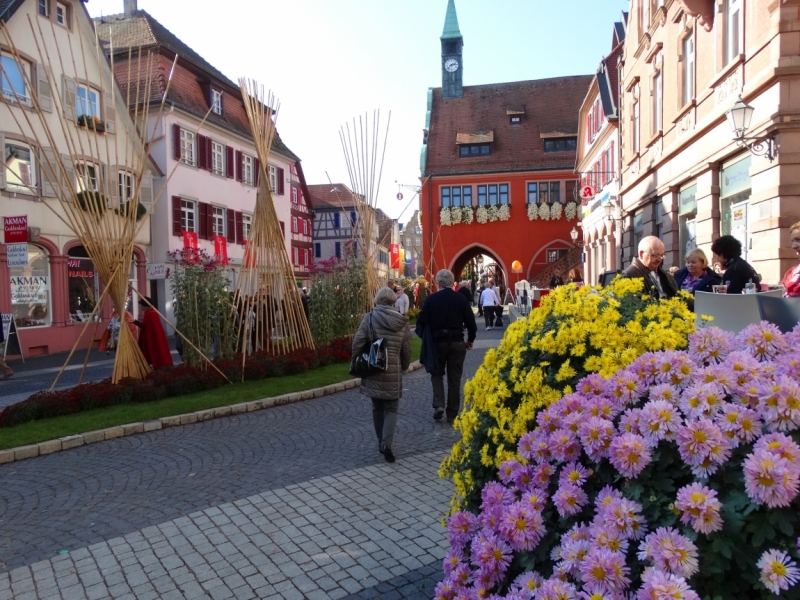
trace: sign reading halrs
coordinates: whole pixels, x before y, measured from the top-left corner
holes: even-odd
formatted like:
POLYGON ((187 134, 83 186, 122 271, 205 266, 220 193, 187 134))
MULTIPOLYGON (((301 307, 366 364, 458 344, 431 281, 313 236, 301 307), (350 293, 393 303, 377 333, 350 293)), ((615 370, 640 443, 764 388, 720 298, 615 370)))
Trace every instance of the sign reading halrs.
POLYGON ((49 287, 49 279, 45 276, 12 276, 10 279, 12 304, 46 304, 48 299, 49 287))

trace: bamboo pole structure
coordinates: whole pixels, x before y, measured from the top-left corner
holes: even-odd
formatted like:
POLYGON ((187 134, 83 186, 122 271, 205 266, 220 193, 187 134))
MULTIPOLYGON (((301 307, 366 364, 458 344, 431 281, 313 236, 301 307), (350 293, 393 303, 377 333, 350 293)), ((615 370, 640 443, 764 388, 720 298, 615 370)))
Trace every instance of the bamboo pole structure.
POLYGON ((268 170, 268 164, 278 111, 278 101, 255 81, 242 78, 239 82, 243 101, 248 117, 258 158, 258 172, 254 174, 258 187, 256 204, 246 245, 245 255, 234 295, 234 304, 239 315, 239 335, 242 358, 242 378, 244 374, 245 356, 258 350, 275 354, 284 354, 300 348, 314 348, 311 331, 303 309, 301 295, 295 283, 293 269, 285 248, 283 235, 273 201, 268 170))

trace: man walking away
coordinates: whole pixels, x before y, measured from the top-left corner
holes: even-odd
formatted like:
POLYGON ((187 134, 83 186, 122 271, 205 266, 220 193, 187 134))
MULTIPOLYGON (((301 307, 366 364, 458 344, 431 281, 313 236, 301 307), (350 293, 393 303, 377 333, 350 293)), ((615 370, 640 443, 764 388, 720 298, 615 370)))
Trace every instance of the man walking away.
POLYGON ((483 310, 487 332, 493 328, 496 311, 496 307, 500 307, 500 300, 494 288, 494 281, 490 279, 486 287, 481 294, 480 302, 483 307, 483 310))
POLYGON ((485 289, 485 284, 482 280, 480 286, 478 289, 478 316, 484 316, 483 307, 481 300, 481 298, 482 294, 485 289))
POLYGON ((662 241, 656 236, 647 236, 640 241, 638 248, 638 258, 634 258, 631 265, 621 275, 625 278, 644 278, 644 292, 662 299, 673 298, 679 290, 677 284, 672 276, 661 268, 665 254, 665 247, 662 241))
POLYGON ((460 286, 457 292, 461 294, 467 299, 471 307, 473 303, 473 295, 471 291, 469 286, 470 282, 468 280, 464 280, 460 282, 460 286))
POLYGON ((436 371, 431 374, 433 397, 434 419, 440 420, 446 412, 448 422, 452 423, 458 414, 460 409, 461 381, 466 350, 471 349, 476 336, 477 329, 474 314, 470 305, 466 298, 453 290, 454 274, 448 270, 440 270, 435 277, 439 290, 427 297, 417 318, 417 336, 421 333, 426 325, 430 328, 436 347, 438 365, 436 371), (444 374, 447 374, 447 392, 445 405, 444 374), (463 337, 465 327, 468 335, 466 344, 463 337))

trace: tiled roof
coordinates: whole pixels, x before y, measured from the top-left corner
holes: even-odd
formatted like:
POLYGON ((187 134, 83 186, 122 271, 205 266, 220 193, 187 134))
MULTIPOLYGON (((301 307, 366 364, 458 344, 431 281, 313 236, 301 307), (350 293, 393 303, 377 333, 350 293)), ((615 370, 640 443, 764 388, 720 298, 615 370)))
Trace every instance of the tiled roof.
POLYGON ((0 0, 0 20, 7 21, 13 14, 16 10, 25 0, 0 0))
POLYGON ((341 183, 337 183, 331 184, 323 184, 309 185, 307 186, 310 197, 311 205, 315 208, 319 208, 323 209, 328 208, 346 209, 354 206, 353 194, 349 187, 341 183))
POLYGON ((385 245, 392 243, 392 231, 394 223, 391 219, 380 219, 377 221, 378 227, 378 242, 385 245))
POLYGON ((618 106, 618 94, 619 90, 618 69, 618 62, 623 50, 623 43, 619 43, 606 58, 602 59, 597 75, 599 91, 605 115, 607 119, 612 120, 618 119, 619 115, 618 106))
POLYGON ((557 152, 545 153, 542 135, 558 133, 564 136, 576 136, 578 129, 578 112, 593 76, 571 76, 539 80, 464 87, 462 98, 443 99, 441 87, 433 90, 433 102, 427 148, 425 174, 473 173, 563 168, 573 168, 575 159, 575 152, 557 152), (457 143, 458 133, 492 132, 491 155, 460 158, 457 143), (509 111, 525 111, 520 124, 510 125, 509 111))

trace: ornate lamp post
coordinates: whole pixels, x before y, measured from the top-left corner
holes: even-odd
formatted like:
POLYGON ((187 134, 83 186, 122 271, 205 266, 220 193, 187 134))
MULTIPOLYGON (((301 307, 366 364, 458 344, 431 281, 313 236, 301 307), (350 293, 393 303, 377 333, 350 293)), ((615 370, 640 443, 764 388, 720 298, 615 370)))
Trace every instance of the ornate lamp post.
POLYGON ((750 127, 755 108, 745 103, 740 96, 731 108, 725 113, 728 122, 734 134, 734 139, 738 145, 747 147, 754 155, 767 157, 771 163, 778 154, 778 146, 774 135, 758 137, 746 137, 745 134, 750 127))
POLYGON ((574 245, 578 247, 582 247, 584 245, 584 241, 578 239, 579 235, 579 231, 573 226, 572 230, 570 232, 570 236, 574 245))

